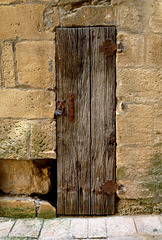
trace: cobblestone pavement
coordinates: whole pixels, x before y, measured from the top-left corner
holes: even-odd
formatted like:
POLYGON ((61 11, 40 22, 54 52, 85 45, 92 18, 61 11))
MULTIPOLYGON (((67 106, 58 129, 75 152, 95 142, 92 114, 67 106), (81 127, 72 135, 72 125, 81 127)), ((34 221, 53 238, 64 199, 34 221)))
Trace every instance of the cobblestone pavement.
POLYGON ((152 240, 150 239, 158 240, 162 240, 162 215, 141 215, 136 216, 123 216, 101 217, 66 218, 59 218, 47 220, 39 219, 22 219, 0 218, 0 240, 9 239, 23 239, 27 240, 31 239, 48 240, 61 240, 84 239, 93 239, 97 240, 101 239, 114 240, 152 240))

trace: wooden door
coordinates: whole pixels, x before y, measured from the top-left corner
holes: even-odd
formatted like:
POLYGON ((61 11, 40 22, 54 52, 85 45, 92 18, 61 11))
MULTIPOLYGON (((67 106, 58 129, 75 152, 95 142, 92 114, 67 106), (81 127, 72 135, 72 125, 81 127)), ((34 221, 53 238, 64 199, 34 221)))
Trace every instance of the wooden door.
POLYGON ((115 205, 115 194, 110 195, 101 193, 99 189, 108 180, 115 180, 115 127, 116 123, 115 110, 115 54, 112 56, 107 56, 98 50, 106 39, 111 38, 115 43, 115 27, 86 27, 84 28, 57 28, 56 33, 56 67, 57 89, 57 107, 59 108, 60 104, 64 104, 65 108, 62 115, 57 117, 57 209, 57 213, 61 215, 100 215, 113 214, 115 205))

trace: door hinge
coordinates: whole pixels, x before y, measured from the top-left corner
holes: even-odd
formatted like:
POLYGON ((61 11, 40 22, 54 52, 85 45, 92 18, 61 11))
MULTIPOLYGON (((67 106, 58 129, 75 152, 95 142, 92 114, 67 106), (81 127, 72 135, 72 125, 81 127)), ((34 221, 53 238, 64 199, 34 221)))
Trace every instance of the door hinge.
POLYGON ((102 45, 99 46, 99 51, 102 52, 107 56, 112 56, 114 55, 116 50, 117 50, 117 46, 113 41, 111 38, 109 38, 105 40, 102 45))
POLYGON ((98 194, 106 195, 110 195, 114 194, 117 190, 120 190, 121 186, 121 185, 116 183, 112 180, 108 180, 108 181, 104 183, 104 184, 99 187, 100 190, 96 191, 95 189, 93 192, 93 193, 98 194))

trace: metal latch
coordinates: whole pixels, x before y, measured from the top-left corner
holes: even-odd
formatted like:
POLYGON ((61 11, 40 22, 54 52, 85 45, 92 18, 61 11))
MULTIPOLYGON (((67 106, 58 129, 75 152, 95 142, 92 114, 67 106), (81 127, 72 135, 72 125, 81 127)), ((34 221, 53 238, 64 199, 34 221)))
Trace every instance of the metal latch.
POLYGON ((69 122, 72 123, 74 122, 74 94, 69 94, 69 122))
POLYGON ((55 115, 54 113, 55 119, 58 115, 59 116, 65 113, 65 102, 67 101, 63 100, 65 101, 57 101, 57 109, 55 111, 55 115))

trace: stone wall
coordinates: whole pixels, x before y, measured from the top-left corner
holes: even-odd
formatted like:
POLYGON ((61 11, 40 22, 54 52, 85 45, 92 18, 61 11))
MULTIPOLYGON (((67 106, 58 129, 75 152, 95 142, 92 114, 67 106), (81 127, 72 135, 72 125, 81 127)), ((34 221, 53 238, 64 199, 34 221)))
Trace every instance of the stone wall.
POLYGON ((101 25, 110 26, 114 25, 117 29, 117 39, 122 45, 123 51, 117 54, 117 181, 125 186, 126 192, 118 195, 117 211, 121 214, 144 212, 158 212, 160 208, 159 202, 161 201, 160 189, 162 182, 160 171, 162 161, 161 156, 162 111, 161 94, 161 70, 162 58, 160 54, 160 48, 162 44, 162 20, 161 16, 162 8, 162 0, 139 0, 133 1, 125 0, 41 0, 0 0, 0 78, 1 82, 0 97, 0 160, 0 190, 6 193, 19 194, 46 194, 50 189, 50 181, 49 177, 50 163, 43 159, 56 159, 56 151, 55 122, 53 118, 55 107, 55 27, 60 26, 96 26, 101 25), (30 174, 21 174, 21 168, 30 174))

